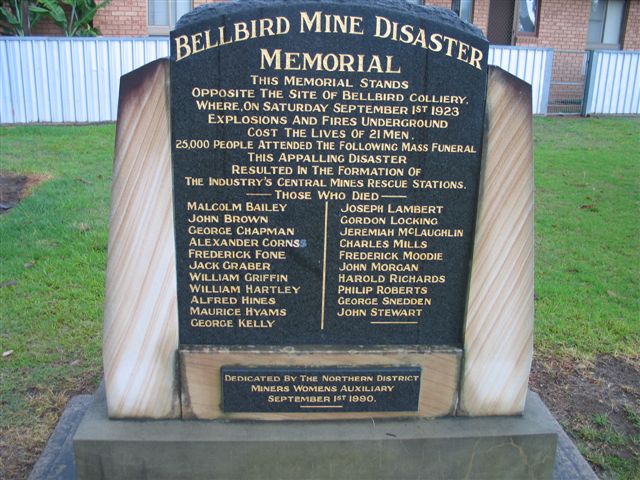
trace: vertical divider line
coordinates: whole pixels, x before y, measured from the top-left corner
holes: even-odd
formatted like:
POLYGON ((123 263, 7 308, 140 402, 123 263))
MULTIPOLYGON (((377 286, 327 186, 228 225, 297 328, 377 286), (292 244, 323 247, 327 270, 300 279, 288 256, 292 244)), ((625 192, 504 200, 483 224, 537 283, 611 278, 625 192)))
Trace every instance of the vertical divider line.
POLYGON ((326 288, 326 273, 327 259, 328 227, 328 201, 325 201, 324 220, 324 233, 323 256, 322 283, 321 317, 320 330, 324 330, 325 320, 325 310, 326 288))

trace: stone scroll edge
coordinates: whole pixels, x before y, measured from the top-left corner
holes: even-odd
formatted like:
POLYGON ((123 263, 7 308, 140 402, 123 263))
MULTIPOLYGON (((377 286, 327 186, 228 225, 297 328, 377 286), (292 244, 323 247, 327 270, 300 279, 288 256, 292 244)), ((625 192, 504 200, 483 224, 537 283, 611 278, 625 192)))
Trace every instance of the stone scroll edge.
MULTIPOLYGON (((178 338, 173 231, 169 114, 168 107, 168 60, 162 59, 123 76, 119 108, 114 169, 105 308, 103 356, 109 415, 113 418, 180 418, 180 406, 176 361, 178 338)), ((532 355, 533 333, 533 189, 530 87, 503 71, 491 68, 487 102, 487 135, 465 330, 464 355, 459 413, 466 415, 493 415, 518 414, 523 410, 532 355)))
POLYGON ((177 376, 176 355, 178 344, 178 324, 177 311, 171 163, 169 102, 168 97, 169 59, 160 59, 123 76, 121 80, 113 175, 112 201, 110 222, 103 338, 103 361, 108 410, 110 418, 179 418, 181 413, 177 376))
POLYGON ((488 85, 483 162, 482 166, 475 237, 464 336, 464 355, 459 410, 460 415, 480 416, 521 414, 524 409, 533 350, 534 292, 534 185, 533 174, 531 86, 525 82, 497 67, 490 67, 488 85))

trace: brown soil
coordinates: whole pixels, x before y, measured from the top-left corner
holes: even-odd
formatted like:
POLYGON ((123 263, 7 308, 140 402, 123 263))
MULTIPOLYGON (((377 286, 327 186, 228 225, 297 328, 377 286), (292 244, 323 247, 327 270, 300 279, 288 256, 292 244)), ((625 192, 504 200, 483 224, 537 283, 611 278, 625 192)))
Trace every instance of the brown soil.
POLYGON ((538 357, 534 361, 530 378, 530 388, 538 393, 559 422, 576 443, 601 478, 611 478, 606 463, 626 462, 632 472, 640 471, 640 388, 640 358, 624 358, 612 356, 599 356, 592 362, 581 362, 567 358, 549 357, 538 357))
POLYGON ((26 401, 26 409, 32 413, 33 421, 28 424, 13 425, 6 428, 0 429, 0 479, 13 480, 26 479, 37 461, 63 412, 66 405, 73 396, 81 394, 92 394, 96 388, 96 379, 98 375, 94 368, 75 378, 70 378, 56 391, 55 386, 48 387, 30 388, 24 393, 26 401))
MULTIPOLYGON (((600 356, 592 363, 580 362, 567 358, 538 356, 534 361, 530 378, 530 388, 539 393, 553 414, 578 444, 589 459, 599 455, 616 457, 632 463, 631 469, 638 468, 640 427, 637 422, 640 417, 640 358, 632 359, 609 356, 600 356), (585 438, 584 429, 616 432, 628 440, 622 444, 599 439, 585 438), (600 415, 607 415, 607 427, 597 425, 593 419, 600 415), (634 425, 633 413, 637 415, 634 425), (636 443, 630 440, 635 435, 636 443)), ((95 372, 89 373, 61 394, 56 394, 52 391, 28 392, 39 406, 40 421, 31 426, 20 426, 4 432, 0 445, 0 470, 9 478, 25 478, 37 459, 68 400, 75 394, 86 393, 93 389, 95 372)), ((607 468, 597 462, 591 464, 601 478, 611 478, 607 468)))
POLYGON ((18 203, 22 199, 29 195, 30 191, 36 186, 49 178, 45 175, 18 175, 0 171, 0 214, 6 213, 18 203))

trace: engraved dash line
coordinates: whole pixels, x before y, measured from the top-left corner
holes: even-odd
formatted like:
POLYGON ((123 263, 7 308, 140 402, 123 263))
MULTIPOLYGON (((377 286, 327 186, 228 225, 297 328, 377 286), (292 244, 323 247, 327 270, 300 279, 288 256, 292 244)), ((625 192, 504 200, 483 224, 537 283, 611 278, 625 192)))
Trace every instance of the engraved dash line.
POLYGON ((322 289, 321 312, 321 320, 320 329, 324 331, 325 317, 325 311, 326 289, 326 266, 327 262, 328 222, 328 201, 325 201, 324 224, 324 234, 323 257, 322 289))
POLYGON ((390 321, 381 321, 379 322, 373 321, 369 323, 371 324, 388 325, 396 324, 413 325, 418 324, 417 320, 413 322, 409 322, 397 321, 398 322, 390 321))
POLYGON ((341 405, 301 405, 300 408, 331 408, 340 409, 344 407, 341 405))
POLYGON ((407 196, 405 195, 380 195, 380 198, 407 198, 407 196))
POLYGON ((272 194, 270 193, 246 193, 247 196, 272 196, 272 194))

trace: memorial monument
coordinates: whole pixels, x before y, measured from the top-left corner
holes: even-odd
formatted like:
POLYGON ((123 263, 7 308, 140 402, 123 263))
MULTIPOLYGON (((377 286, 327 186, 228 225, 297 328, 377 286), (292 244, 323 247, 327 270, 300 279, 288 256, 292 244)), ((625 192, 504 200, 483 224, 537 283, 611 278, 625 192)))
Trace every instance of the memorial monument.
POLYGON ((103 478, 123 478, 142 473, 155 478, 404 478, 439 470, 447 479, 463 475, 548 478, 553 468, 555 437, 535 408, 535 398, 525 404, 532 351, 533 309, 533 184, 530 86, 488 64, 488 43, 480 31, 448 11, 399 1, 246 1, 202 6, 181 18, 171 36, 171 59, 153 62, 121 78, 105 308, 104 355, 106 404, 109 454, 96 453, 89 426, 76 437, 78 473, 87 478, 97 472, 88 459, 98 457, 103 478), (229 452, 244 451, 242 463, 229 452), (134 449, 128 436, 137 431, 134 449))

